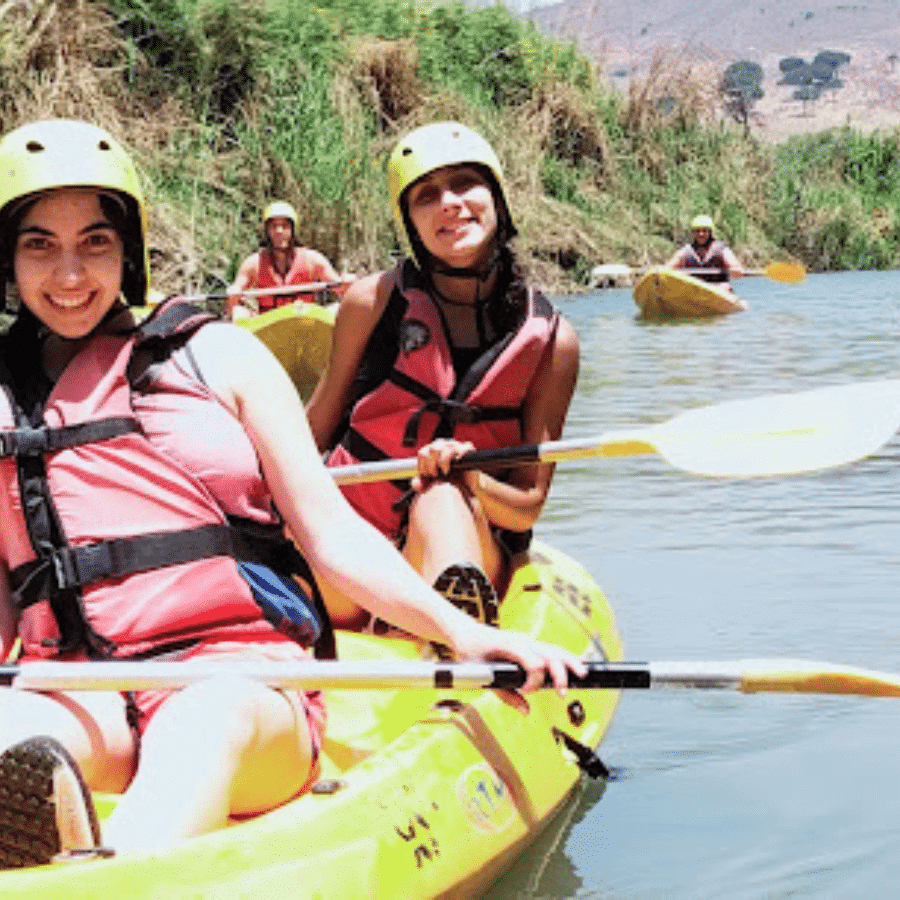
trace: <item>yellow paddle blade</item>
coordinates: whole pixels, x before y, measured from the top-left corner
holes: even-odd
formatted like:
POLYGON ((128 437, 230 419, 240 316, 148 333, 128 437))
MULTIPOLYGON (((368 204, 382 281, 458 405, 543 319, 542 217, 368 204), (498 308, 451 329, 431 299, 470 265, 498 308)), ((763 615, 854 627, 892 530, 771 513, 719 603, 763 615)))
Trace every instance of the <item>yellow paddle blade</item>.
POLYGON ((900 422, 900 379, 874 382, 861 382, 788 394, 733 401, 688 411, 644 434, 646 438, 668 462, 681 469, 706 476, 739 477, 786 475, 829 468, 854 462, 874 452, 894 435, 900 422))
POLYGON ((733 690, 749 693, 767 692, 848 695, 875 697, 900 697, 900 675, 825 662, 793 659, 746 659, 730 661, 656 662, 647 664, 650 677, 648 687, 733 690))
POLYGON ((799 263, 779 262, 773 262, 766 266, 763 272, 767 278, 781 283, 794 284, 800 283, 805 280, 807 273, 805 267, 799 263))
POLYGON ((778 669, 767 668, 761 661, 758 668, 750 668, 744 672, 741 682, 741 690, 747 693, 764 692, 788 692, 855 695, 878 697, 900 697, 900 676, 850 667, 838 667, 817 663, 786 662, 778 669))

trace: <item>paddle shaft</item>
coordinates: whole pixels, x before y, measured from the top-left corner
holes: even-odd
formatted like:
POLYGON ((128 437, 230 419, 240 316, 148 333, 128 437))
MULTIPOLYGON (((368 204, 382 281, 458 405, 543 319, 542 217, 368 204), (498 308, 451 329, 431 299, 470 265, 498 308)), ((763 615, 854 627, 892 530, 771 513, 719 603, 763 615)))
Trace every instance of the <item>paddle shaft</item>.
MULTIPOLYGON (((237 660, 211 662, 199 660, 181 662, 127 661, 93 662, 36 662, 23 665, 0 665, 0 685, 28 690, 132 690, 177 689, 217 676, 239 676, 282 689, 438 689, 481 690, 489 688, 519 689, 526 681, 526 672, 515 663, 495 662, 436 663, 424 661, 333 661, 269 662, 237 660)), ((762 659, 724 662, 588 662, 586 677, 569 676, 571 689, 645 689, 665 687, 696 689, 735 690, 745 692, 788 692, 900 697, 900 676, 858 668, 811 661, 762 659)), ((548 676, 543 687, 552 687, 548 676)))
MULTIPOLYGON (((646 439, 648 431, 621 431, 590 438, 575 438, 513 447, 471 451, 451 462, 451 473, 474 469, 484 469, 603 456, 636 455, 652 453, 656 450, 646 439)), ((418 472, 415 458, 391 459, 334 467, 329 470, 337 484, 344 485, 411 478, 418 472)))
POLYGON ((181 298, 186 301, 193 302, 226 299, 232 296, 249 297, 272 296, 322 292, 328 289, 348 283, 344 280, 329 282, 313 282, 301 284, 287 285, 266 288, 250 289, 234 292, 217 292, 192 295, 181 298))

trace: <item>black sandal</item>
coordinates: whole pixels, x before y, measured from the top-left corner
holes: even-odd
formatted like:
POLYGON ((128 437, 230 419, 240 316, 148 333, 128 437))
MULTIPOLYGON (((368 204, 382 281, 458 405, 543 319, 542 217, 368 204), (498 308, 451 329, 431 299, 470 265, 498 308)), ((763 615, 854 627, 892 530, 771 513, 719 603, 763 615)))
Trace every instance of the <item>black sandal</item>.
POLYGON ((0 869, 27 867, 57 862, 110 856, 113 852, 100 846, 100 829, 90 792, 85 784, 76 762, 59 742, 49 736, 37 736, 16 744, 0 755, 0 869))
POLYGON ((449 566, 443 570, 434 583, 434 589, 452 603, 477 620, 489 625, 496 625, 499 611, 499 600, 493 585, 481 568, 469 561, 449 566))

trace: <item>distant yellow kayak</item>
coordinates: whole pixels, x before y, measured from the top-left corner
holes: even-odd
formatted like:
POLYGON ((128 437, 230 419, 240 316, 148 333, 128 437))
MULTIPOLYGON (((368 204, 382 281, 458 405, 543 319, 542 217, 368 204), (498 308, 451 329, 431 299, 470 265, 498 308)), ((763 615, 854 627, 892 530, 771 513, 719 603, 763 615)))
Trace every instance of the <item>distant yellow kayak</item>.
POLYGON ((237 324, 247 328, 266 344, 288 373, 304 400, 308 400, 329 360, 336 305, 325 306, 297 301, 253 317, 238 319, 237 324))
POLYGON ((724 284, 707 282, 678 270, 659 267, 648 270, 634 286, 634 299, 643 316, 649 318, 692 317, 715 316, 747 309, 746 303, 738 297, 724 284))
MULTIPOLYGON (((328 690, 329 712, 321 774, 310 792, 273 811, 164 851, 120 855, 111 859, 0 872, 0 896, 23 900, 121 898, 132 900, 268 899, 419 900, 476 897, 501 874, 565 804, 583 776, 573 749, 588 753, 599 745, 615 712, 619 691, 571 689, 564 699, 549 689, 529 695, 527 715, 494 690, 405 689, 389 690, 328 690)), ((527 631, 537 638, 560 643, 584 658, 621 660, 622 647, 612 611, 603 593, 579 563, 546 545, 536 542, 529 553, 520 555, 500 610, 499 627, 527 631)), ((430 647, 412 639, 338 632, 338 656, 343 660, 406 660, 431 655, 430 647)), ((100 815, 109 814, 117 798, 107 795, 97 797, 100 815)))

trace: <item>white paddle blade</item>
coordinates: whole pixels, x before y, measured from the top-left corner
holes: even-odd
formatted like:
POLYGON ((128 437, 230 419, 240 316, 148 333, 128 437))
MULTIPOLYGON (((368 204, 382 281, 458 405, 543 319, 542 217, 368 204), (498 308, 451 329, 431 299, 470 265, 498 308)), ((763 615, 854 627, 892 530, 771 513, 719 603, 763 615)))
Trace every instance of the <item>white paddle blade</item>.
POLYGON ((735 401, 689 411, 658 427, 654 433, 656 448, 673 466, 704 476, 741 477, 785 475, 830 468, 850 463, 869 455, 882 446, 893 436, 900 424, 900 380, 886 380, 823 388, 797 393, 735 401))

